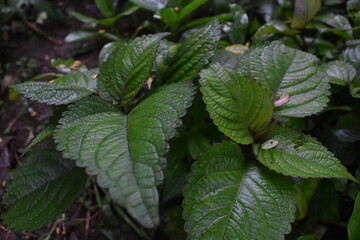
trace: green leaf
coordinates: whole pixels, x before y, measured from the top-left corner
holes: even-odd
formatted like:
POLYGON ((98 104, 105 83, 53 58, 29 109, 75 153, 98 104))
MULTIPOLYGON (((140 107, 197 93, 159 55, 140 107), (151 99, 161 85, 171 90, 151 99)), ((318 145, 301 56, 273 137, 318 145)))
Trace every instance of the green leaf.
POLYGON ((104 45, 99 54, 99 64, 100 66, 108 59, 111 54, 116 48, 120 47, 124 44, 126 44, 122 41, 117 41, 119 42, 111 42, 104 45))
POLYGON ((97 91, 96 82, 96 75, 95 71, 85 71, 83 72, 78 72, 58 78, 50 82, 39 82, 29 81, 11 86, 15 91, 22 94, 26 97, 41 103, 52 104, 56 105, 67 104, 76 101, 97 91))
POLYGON ((309 177, 316 178, 320 177, 331 178, 346 178, 358 182, 346 169, 337 158, 316 140, 313 138, 291 129, 282 127, 273 127, 264 139, 266 140, 272 140, 277 142, 277 145, 267 150, 264 145, 258 146, 257 159, 263 164, 273 170, 282 174, 296 177, 309 178, 309 177))
POLYGON ((141 7, 149 10, 155 12, 162 9, 163 8, 167 5, 168 1, 169 0, 129 0, 132 2, 137 5, 141 7))
POLYGON ((243 44, 245 41, 249 20, 248 21, 248 16, 245 11, 240 5, 234 4, 230 4, 230 10, 234 18, 233 22, 227 22, 223 28, 223 29, 228 36, 232 44, 243 44))
POLYGON ((274 100, 278 99, 285 94, 288 94, 290 97, 287 103, 275 108, 275 115, 279 116, 298 117, 302 117, 318 113, 327 105, 330 85, 329 87, 328 77, 318 64, 319 61, 316 56, 299 50, 288 47, 279 42, 273 42, 269 45, 256 48, 244 53, 238 64, 238 68, 241 73, 252 78, 266 87, 273 96, 274 100))
POLYGON ((162 79, 168 82, 173 82, 190 80, 195 77, 202 68, 202 67, 208 63, 208 60, 213 54, 216 42, 220 39, 220 23, 216 20, 202 27, 189 38, 180 45, 175 54, 167 59, 167 63, 169 67, 166 72, 162 75, 162 79))
POLYGON ((187 170, 187 165, 183 162, 185 155, 186 139, 180 138, 175 138, 170 141, 170 147, 171 151, 166 154, 167 165, 164 171, 164 180, 162 192, 161 196, 162 202, 166 202, 174 198, 182 195, 182 191, 184 187, 186 182, 187 170))
POLYGON ((295 240, 318 240, 318 238, 316 236, 312 235, 304 235, 299 237, 295 240))
POLYGON ((60 107, 60 108, 56 110, 54 114, 50 119, 48 124, 33 140, 30 144, 24 151, 21 156, 23 156, 31 149, 36 145, 46 139, 54 135, 55 133, 56 127, 63 111, 64 111, 65 107, 60 107))
POLYGON ((77 12, 71 12, 71 16, 72 14, 75 18, 84 23, 89 23, 98 24, 98 20, 94 18, 90 17, 87 16, 77 12))
POLYGON ((289 28, 284 22, 277 20, 273 20, 275 21, 271 21, 261 26, 256 32, 253 37, 254 38, 260 38, 266 35, 273 34, 277 34, 290 35, 295 35, 299 33, 299 31, 298 30, 290 29, 289 28))
POLYGON ((295 3, 294 12, 293 17, 291 21, 291 27, 293 28, 297 28, 302 29, 317 13, 320 9, 321 5, 321 0, 296 0, 295 3))
POLYGON ((348 232, 349 240, 355 240, 360 239, 360 193, 358 193, 355 203, 353 212, 348 223, 347 229, 348 227, 348 232))
POLYGON ((202 156, 202 155, 208 151, 211 146, 209 139, 200 134, 196 133, 189 135, 188 144, 188 149, 189 153, 194 160, 196 160, 202 156))
POLYGON ((201 77, 200 83, 204 101, 207 105, 207 109, 219 130, 227 136, 237 142, 243 144, 248 144, 253 142, 252 131, 256 132, 265 128, 271 121, 273 110, 273 104, 270 96, 262 86, 251 79, 234 72, 229 71, 217 63, 210 65, 208 69, 204 70, 200 73, 201 77))
POLYGON ((61 157, 61 153, 56 151, 55 146, 52 141, 43 141, 32 149, 24 164, 19 167, 11 173, 11 180, 8 185, 3 200, 9 207, 2 216, 5 224, 9 228, 18 231, 25 231, 34 230, 41 227, 54 219, 67 210, 78 193, 85 186, 86 175, 83 169, 77 168, 73 162, 61 157))
POLYGON ((191 173, 184 191, 184 197, 183 206, 184 210, 183 217, 185 221, 185 230, 188 234, 188 239, 247 239, 258 240, 284 239, 283 234, 290 232, 290 222, 294 221, 295 201, 294 192, 291 179, 275 173, 251 163, 245 163, 243 154, 240 148, 233 142, 224 142, 213 146, 211 150, 193 165, 191 173))
POLYGON ((319 179, 299 179, 294 186, 297 192, 296 196, 297 200, 296 205, 297 208, 296 217, 297 220, 301 220, 306 217, 308 209, 309 203, 318 185, 319 179))
POLYGON ((333 61, 328 63, 326 66, 326 70, 327 74, 330 78, 330 82, 334 84, 341 85, 347 85, 353 80, 356 75, 356 69, 350 64, 346 62, 336 60, 338 61, 333 61))
POLYGON ((347 48, 346 48, 343 53, 345 62, 346 61, 349 62, 354 65, 355 68, 359 68, 360 66, 360 40, 352 40, 346 42, 347 48))
POLYGON ((101 35, 102 34, 98 32, 98 30, 93 29, 95 30, 89 29, 91 30, 82 30, 73 32, 69 34, 65 37, 65 42, 70 43, 75 42, 82 41, 90 39, 97 37, 101 35))
POLYGON ((118 1, 119 0, 95 0, 95 2, 97 6, 103 15, 108 18, 112 16, 114 11, 115 11, 118 1))
POLYGON ((129 44, 123 44, 113 51, 107 61, 103 63, 100 69, 100 73, 99 82, 106 91, 108 95, 110 95, 112 99, 120 103, 125 103, 132 99, 141 89, 147 79, 150 75, 152 66, 154 61, 157 48, 160 40, 168 34, 160 33, 162 34, 149 35, 133 39, 129 44))
POLYGON ((173 137, 174 129, 181 124, 179 118, 183 116, 192 99, 193 88, 188 81, 160 88, 138 105, 126 116, 109 103, 97 97, 88 97, 69 107, 68 111, 63 114, 64 118, 60 120, 60 125, 55 137, 58 144, 58 149, 62 151, 65 157, 75 159, 78 165, 86 167, 89 174, 97 176, 98 183, 103 187, 108 188, 113 200, 126 208, 131 215, 143 226, 147 228, 155 227, 159 222, 158 204, 159 196, 156 188, 163 180, 162 168, 165 164, 164 155, 168 149, 166 141, 173 137))

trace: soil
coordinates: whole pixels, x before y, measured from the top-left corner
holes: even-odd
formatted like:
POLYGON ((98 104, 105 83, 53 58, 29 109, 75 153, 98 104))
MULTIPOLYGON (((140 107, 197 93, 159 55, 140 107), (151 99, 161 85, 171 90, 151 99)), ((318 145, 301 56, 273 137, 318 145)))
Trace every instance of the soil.
MULTIPOLYGON (((57 72, 51 65, 51 59, 66 59, 71 58, 85 62, 88 68, 98 67, 98 55, 101 48, 106 42, 102 41, 86 41, 78 43, 63 43, 65 36, 73 31, 82 29, 86 26, 69 15, 69 11, 77 11, 95 17, 100 16, 93 1, 89 0, 80 1, 56 0, 51 2, 56 5, 58 12, 63 16, 60 22, 49 18, 41 25, 35 23, 35 18, 39 12, 31 7, 26 13, 28 20, 15 15, 11 20, 6 23, 7 31, 2 32, 0 47, 0 74, 1 84, 0 92, 1 96, 0 105, 0 200, 9 177, 9 172, 21 163, 20 155, 33 139, 44 127, 53 113, 54 107, 28 100, 22 97, 15 100, 9 100, 9 85, 25 81, 40 73, 57 72), (31 28, 28 23, 35 25, 46 35, 46 38, 31 28)), ((66 214, 66 221, 60 219, 37 231, 29 233, 16 233, 9 230, 0 222, 0 240, 36 239, 54 229, 50 239, 68 239, 72 240, 81 239, 141 239, 123 220, 117 219, 112 226, 107 225, 103 214, 99 214, 99 209, 90 209, 86 207, 77 199, 66 214), (115 233, 120 233, 120 236, 110 237, 115 233), (108 233, 106 238, 104 232, 108 233)), ((125 21, 122 25, 127 26, 125 21)), ((87 195, 82 192, 81 196, 87 195)))

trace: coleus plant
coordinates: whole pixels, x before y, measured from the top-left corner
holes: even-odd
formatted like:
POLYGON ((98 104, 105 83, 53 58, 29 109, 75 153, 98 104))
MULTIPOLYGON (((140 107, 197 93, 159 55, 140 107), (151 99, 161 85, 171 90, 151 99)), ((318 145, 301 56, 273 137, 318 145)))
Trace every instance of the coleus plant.
POLYGON ((300 178, 345 178, 357 182, 336 157, 314 138, 284 125, 282 119, 292 117, 303 118, 320 112, 328 105, 330 90, 328 68, 319 64, 319 60, 315 55, 287 46, 282 41, 276 41, 248 50, 237 59, 232 70, 217 62, 209 61, 221 36, 219 21, 213 21, 201 28, 177 46, 164 40, 166 33, 142 36, 128 42, 115 43, 106 49, 99 69, 88 70, 83 68, 49 82, 30 81, 12 86, 14 90, 29 98, 43 103, 67 106, 59 108, 48 126, 33 142, 27 150, 25 163, 14 171, 3 200, 8 207, 2 218, 9 228, 20 231, 37 229, 55 218, 67 209, 85 183, 87 176, 96 176, 96 183, 109 193, 114 203, 123 207, 143 228, 157 228, 162 218, 159 213, 160 199, 169 199, 183 191, 183 211, 184 227, 189 239, 284 239, 284 234, 289 233, 297 210, 300 188, 298 183, 300 178), (193 125, 201 125, 204 119, 192 115, 200 93, 211 120, 210 125, 215 126, 222 134, 210 146, 198 131, 187 133, 187 121, 191 119, 193 125), (188 143, 202 145, 190 152, 192 166, 185 187, 181 180, 186 174, 181 147, 176 141, 185 136, 192 136, 188 143), (159 195, 159 189, 165 180, 163 191, 159 195), (193 80, 200 73, 200 81, 193 80))

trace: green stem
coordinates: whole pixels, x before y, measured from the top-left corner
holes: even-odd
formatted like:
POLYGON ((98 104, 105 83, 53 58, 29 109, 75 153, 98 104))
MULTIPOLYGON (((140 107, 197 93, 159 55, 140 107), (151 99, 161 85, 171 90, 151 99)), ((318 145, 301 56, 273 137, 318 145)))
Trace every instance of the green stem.
POLYGON ((146 239, 147 240, 151 240, 151 239, 141 227, 137 226, 137 224, 129 218, 125 212, 119 207, 115 204, 113 204, 114 207, 117 212, 127 223, 128 224, 135 230, 138 235, 146 239))

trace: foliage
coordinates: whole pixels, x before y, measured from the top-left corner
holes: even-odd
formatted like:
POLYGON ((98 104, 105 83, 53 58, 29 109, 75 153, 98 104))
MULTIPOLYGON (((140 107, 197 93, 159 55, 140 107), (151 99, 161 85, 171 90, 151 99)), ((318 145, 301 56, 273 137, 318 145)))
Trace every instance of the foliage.
MULTIPOLYGON (((312 226, 327 222, 344 226, 338 215, 340 208, 338 191, 355 204, 351 219, 347 215, 349 238, 356 239, 359 234, 358 221, 360 212, 358 179, 359 155, 357 149, 360 140, 359 107, 360 84, 359 8, 348 3, 346 12, 341 1, 297 0, 292 6, 291 1, 277 2, 255 1, 238 4, 222 4, 209 1, 163 0, 133 0, 127 3, 133 9, 115 14, 117 1, 95 1, 105 19, 96 19, 74 13, 79 20, 116 28, 115 22, 127 13, 133 13, 140 8, 144 11, 152 11, 162 20, 155 29, 167 29, 171 32, 160 31, 131 39, 123 39, 105 45, 100 54, 99 69, 79 68, 60 75, 42 75, 56 78, 48 82, 36 79, 12 86, 14 90, 33 100, 48 104, 61 105, 48 127, 34 140, 29 153, 29 163, 14 171, 12 184, 8 187, 5 199, 8 208, 2 216, 8 227, 24 231, 36 229, 64 211, 83 184, 84 174, 73 175, 72 171, 86 172, 110 196, 116 207, 123 207, 139 226, 152 230, 163 224, 184 228, 188 239, 316 239, 323 237, 312 226), (68 178, 77 184, 59 207, 48 199, 50 192, 67 187, 68 178), (44 209, 55 211, 46 217, 40 214, 34 223, 29 222, 30 214, 44 209), (56 140, 49 154, 37 150, 51 138, 56 140), (214 10, 216 17, 203 16, 196 18, 199 8, 214 10), (66 171, 50 174, 48 170, 65 164, 66 171), (37 207, 30 210, 23 204, 35 195, 33 202, 37 207), (20 182, 27 177, 34 179, 31 186, 22 186, 20 182), (335 13, 331 10, 334 6, 340 10, 335 13), (259 3, 267 12, 255 6, 259 3)), ((171 237, 185 235, 181 230, 168 227, 163 231, 171 237)))

